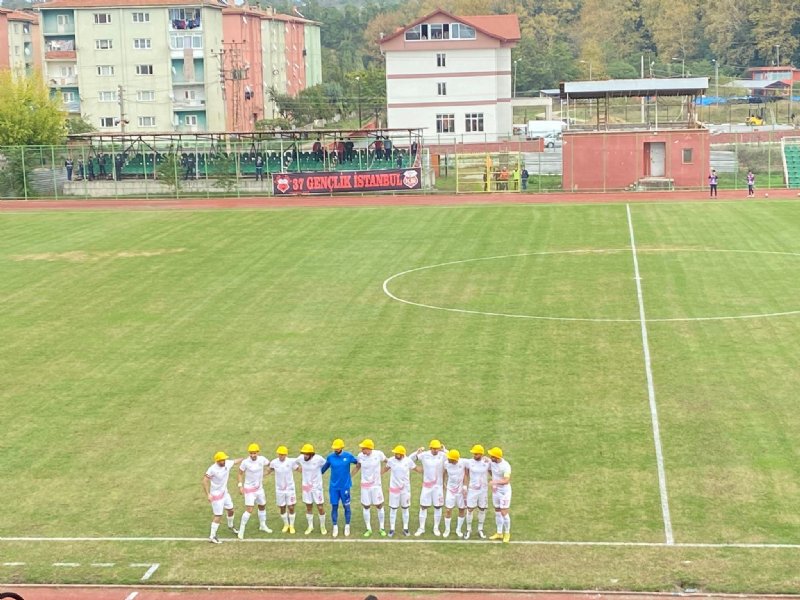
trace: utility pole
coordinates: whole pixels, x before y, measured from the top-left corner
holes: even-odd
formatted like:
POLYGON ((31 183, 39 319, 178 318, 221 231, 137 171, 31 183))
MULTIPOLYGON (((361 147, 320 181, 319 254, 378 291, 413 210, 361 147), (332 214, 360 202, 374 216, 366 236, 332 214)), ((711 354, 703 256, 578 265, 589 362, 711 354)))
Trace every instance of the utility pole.
POLYGON ((119 120, 120 127, 121 133, 125 133, 125 126, 127 122, 126 118, 124 100, 124 89, 122 85, 118 85, 118 101, 120 113, 119 120))
POLYGON ((240 42, 228 42, 222 41, 223 47, 215 53, 211 53, 219 59, 219 69, 223 100, 227 100, 227 82, 231 82, 231 130, 236 131, 243 131, 243 84, 249 77, 249 67, 243 58, 246 41, 240 42))

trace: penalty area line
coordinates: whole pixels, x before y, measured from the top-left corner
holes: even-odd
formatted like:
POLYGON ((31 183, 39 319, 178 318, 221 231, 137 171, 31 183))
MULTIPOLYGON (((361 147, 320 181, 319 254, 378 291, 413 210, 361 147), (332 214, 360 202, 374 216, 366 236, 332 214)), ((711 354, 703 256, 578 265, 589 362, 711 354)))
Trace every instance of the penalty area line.
MULTIPOLYGON (((665 548, 711 548, 724 549, 728 548, 747 549, 800 549, 800 543, 727 543, 687 542, 681 543, 651 542, 601 541, 585 541, 511 540, 510 544, 514 545, 580 547, 638 547, 665 548)), ((259 538, 240 540, 233 538, 223 540, 223 544, 390 544, 480 544, 486 546, 493 545, 485 540, 441 540, 365 539, 361 538, 345 539, 320 538, 300 539, 259 538)), ((82 543, 101 542, 134 543, 167 543, 171 542, 208 543, 208 537, 0 537, 0 542, 44 543, 82 543)), ((143 563, 135 566, 147 566, 154 572, 159 566, 155 563, 143 563)))

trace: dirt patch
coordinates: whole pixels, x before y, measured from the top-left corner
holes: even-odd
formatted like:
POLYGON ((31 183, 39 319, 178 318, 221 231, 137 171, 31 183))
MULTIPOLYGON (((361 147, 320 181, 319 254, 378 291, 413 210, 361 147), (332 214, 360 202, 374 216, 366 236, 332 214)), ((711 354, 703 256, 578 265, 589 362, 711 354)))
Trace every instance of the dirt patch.
POLYGON ((11 259, 15 261, 35 261, 54 262, 63 261, 77 263, 95 262, 110 259, 152 257, 180 253, 187 251, 187 248, 174 248, 172 249, 158 249, 143 251, 73 251, 57 253, 53 252, 29 254, 17 255, 12 255, 11 259))

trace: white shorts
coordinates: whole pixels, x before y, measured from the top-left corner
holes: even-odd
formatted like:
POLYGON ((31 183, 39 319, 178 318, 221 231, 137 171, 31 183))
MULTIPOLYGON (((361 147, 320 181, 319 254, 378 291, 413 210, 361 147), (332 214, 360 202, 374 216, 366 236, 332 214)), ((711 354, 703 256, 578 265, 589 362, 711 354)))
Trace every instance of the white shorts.
POLYGON ((435 486, 430 488, 422 488, 420 496, 420 507, 428 507, 432 505, 436 507, 441 507, 444 503, 444 498, 442 486, 435 486))
POLYGON ((488 505, 488 491, 485 487, 477 490, 470 487, 467 492, 466 503, 467 508, 472 509, 476 508, 486 509, 488 505))
POLYGON ((362 488, 360 496, 361 505, 368 506, 380 505, 384 503, 384 495, 381 487, 362 488))
POLYGON ((302 499, 305 504, 313 504, 320 505, 324 504, 324 496, 322 488, 313 488, 307 491, 303 488, 302 495, 302 499))
POLYGON ((266 504, 266 498, 265 493, 263 487, 254 492, 246 492, 243 494, 244 498, 244 502, 245 506, 250 507, 255 505, 262 506, 266 504))
POLYGON ((462 491, 455 493, 448 489, 445 494, 445 507, 449 509, 456 508, 460 510, 466 508, 466 500, 465 493, 462 491))
POLYGON ((495 509, 506 509, 510 508, 512 493, 510 486, 493 491, 492 498, 492 502, 495 509))
POLYGON ((276 502, 278 507, 283 507, 288 505, 292 506, 296 504, 296 493, 294 489, 289 491, 276 491, 276 502))
POLYGON ((231 496, 230 496, 229 492, 225 491, 224 496, 218 499, 211 500, 211 505, 214 516, 220 516, 223 514, 223 510, 229 510, 234 508, 231 496))
POLYGON ((389 498, 389 504, 390 508, 396 509, 401 507, 404 508, 409 508, 411 501, 411 494, 410 490, 402 491, 398 493, 393 493, 390 489, 389 498))

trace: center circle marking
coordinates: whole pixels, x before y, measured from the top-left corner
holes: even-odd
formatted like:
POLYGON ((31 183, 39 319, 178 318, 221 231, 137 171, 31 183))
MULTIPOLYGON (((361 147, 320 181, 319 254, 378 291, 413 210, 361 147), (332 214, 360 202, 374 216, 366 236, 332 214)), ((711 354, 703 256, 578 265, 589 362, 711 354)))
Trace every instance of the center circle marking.
MULTIPOLYGON (((523 319, 557 321, 625 323, 639 323, 641 319, 635 318, 631 319, 592 317, 565 317, 496 312, 475 310, 441 306, 417 302, 399 297, 391 292, 389 285, 392 281, 413 273, 455 265, 484 261, 498 260, 528 256, 608 254, 626 252, 631 252, 631 247, 625 248, 597 249, 583 249, 522 253, 465 259, 423 266, 396 273, 385 279, 382 286, 384 293, 391 299, 412 306, 457 313, 523 319)), ((800 309, 789 311, 723 316, 654 318, 647 318, 646 322, 684 322, 738 320, 800 315, 800 309)), ((794 252, 755 250, 704 249, 700 248, 657 248, 649 249, 637 248, 637 254, 667 252, 739 253, 800 257, 800 253, 794 252)))

